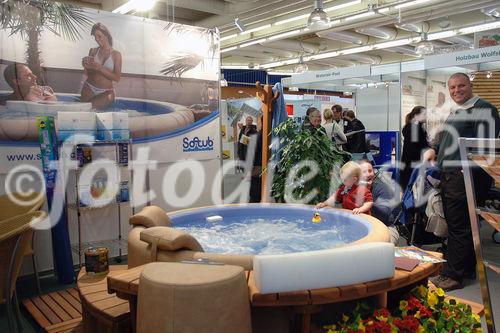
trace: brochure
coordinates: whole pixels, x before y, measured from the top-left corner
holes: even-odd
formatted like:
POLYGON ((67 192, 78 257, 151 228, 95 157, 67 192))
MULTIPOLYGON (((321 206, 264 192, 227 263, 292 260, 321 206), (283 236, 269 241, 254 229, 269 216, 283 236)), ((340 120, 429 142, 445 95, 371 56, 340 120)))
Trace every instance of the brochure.
POLYGON ((395 257, 404 257, 418 260, 422 263, 437 263, 446 262, 446 260, 435 256, 419 248, 412 246, 406 247, 397 247, 395 250, 395 257))

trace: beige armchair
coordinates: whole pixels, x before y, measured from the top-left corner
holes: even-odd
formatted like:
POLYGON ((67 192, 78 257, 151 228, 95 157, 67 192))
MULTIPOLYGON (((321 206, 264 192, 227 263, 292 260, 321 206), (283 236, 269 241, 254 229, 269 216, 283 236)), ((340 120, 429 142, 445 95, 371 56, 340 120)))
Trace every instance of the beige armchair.
POLYGON ((32 225, 44 218, 46 214, 40 211, 35 211, 23 215, 19 215, 0 221, 0 287, 0 303, 6 303, 8 322, 10 332, 18 332, 20 321, 19 307, 15 289, 17 277, 21 268, 22 260, 25 249, 30 247, 33 232, 32 225))
POLYGON ((140 212, 130 217, 129 222, 133 227, 130 231, 128 237, 128 266, 131 268, 151 262, 174 262, 204 259, 242 267, 246 270, 251 270, 253 263, 253 256, 249 255, 229 255, 204 252, 202 247, 194 237, 178 229, 173 228, 170 219, 164 210, 156 206, 147 206, 140 212))
MULTIPOLYGON (((11 218, 40 210, 46 199, 46 197, 37 192, 32 193, 27 195, 18 193, 12 193, 11 196, 5 195, 0 196, 0 222, 11 218), (15 201, 10 198, 18 199, 15 201)), ((30 232, 24 246, 21 251, 23 257, 31 256, 34 276, 38 293, 41 294, 41 290, 36 261, 34 247, 34 239, 35 235, 34 232, 30 232)))

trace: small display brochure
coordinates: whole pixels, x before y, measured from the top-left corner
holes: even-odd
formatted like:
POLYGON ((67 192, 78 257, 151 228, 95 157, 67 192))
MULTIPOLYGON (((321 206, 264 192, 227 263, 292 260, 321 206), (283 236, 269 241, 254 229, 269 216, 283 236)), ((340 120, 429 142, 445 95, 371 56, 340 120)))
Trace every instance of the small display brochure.
POLYGON ((432 255, 432 254, 421 249, 413 246, 406 247, 396 247, 395 252, 395 257, 402 257, 419 260, 422 263, 437 263, 446 262, 446 260, 432 255))

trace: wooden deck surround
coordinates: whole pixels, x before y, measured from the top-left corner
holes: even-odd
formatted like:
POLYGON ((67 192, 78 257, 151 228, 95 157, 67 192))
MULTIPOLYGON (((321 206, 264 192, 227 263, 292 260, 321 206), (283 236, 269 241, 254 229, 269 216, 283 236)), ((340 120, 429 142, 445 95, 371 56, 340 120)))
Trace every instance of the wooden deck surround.
MULTIPOLYGON (((371 297, 376 297, 379 306, 387 306, 387 293, 394 290, 413 285, 420 281, 426 282, 427 277, 436 274, 440 268, 439 264, 429 264, 418 265, 412 272, 397 270, 392 278, 340 287, 307 290, 291 292, 285 292, 266 294, 261 294, 255 285, 252 271, 246 273, 248 283, 250 300, 252 307, 267 307, 282 306, 291 307, 292 311, 300 316, 300 322, 301 332, 310 332, 310 325, 311 315, 322 310, 322 305, 371 297)), ((107 277, 109 293, 116 293, 117 297, 128 300, 130 304, 132 327, 135 326, 136 309, 140 275, 144 266, 139 266, 112 275, 107 277)))

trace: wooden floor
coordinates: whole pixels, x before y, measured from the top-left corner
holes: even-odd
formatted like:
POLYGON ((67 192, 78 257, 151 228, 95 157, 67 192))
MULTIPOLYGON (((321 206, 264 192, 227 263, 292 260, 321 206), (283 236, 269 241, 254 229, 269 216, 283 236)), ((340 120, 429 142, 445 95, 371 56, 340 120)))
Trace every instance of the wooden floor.
POLYGON ((23 299, 22 303, 26 309, 45 332, 52 333, 81 332, 82 309, 78 292, 76 288, 69 288, 71 289, 62 290, 24 300, 23 299))

